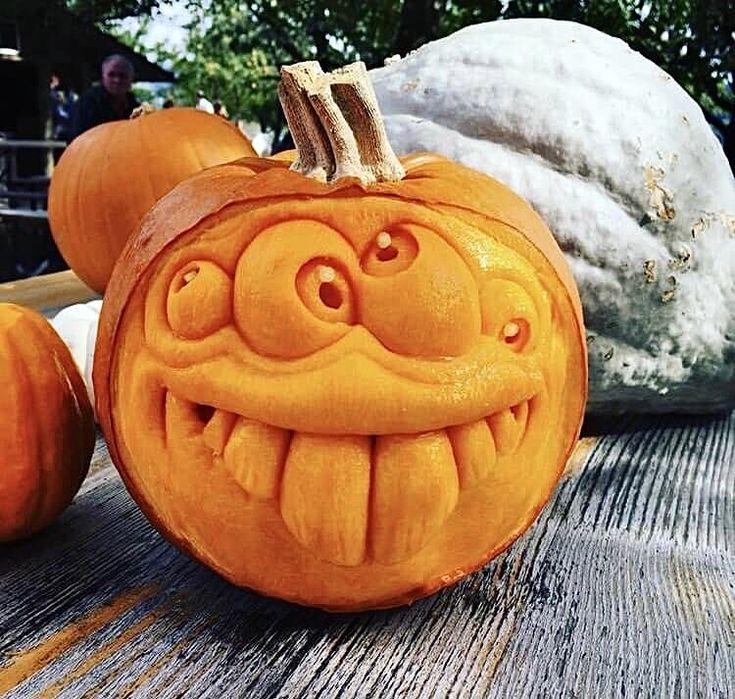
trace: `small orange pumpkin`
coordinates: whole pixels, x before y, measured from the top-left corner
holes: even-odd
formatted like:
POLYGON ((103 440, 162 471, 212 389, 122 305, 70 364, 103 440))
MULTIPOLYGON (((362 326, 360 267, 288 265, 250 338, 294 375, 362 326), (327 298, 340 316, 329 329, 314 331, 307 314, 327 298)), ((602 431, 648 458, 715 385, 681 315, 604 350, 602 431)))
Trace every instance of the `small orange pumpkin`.
POLYGON ((530 525, 552 491, 578 435, 586 398, 586 353, 579 297, 569 270, 548 229, 526 203, 497 181, 437 156, 415 155, 398 162, 388 146, 360 68, 323 77, 308 63, 284 71, 282 99, 298 149, 298 163, 251 158, 205 171, 178 186, 152 210, 112 276, 101 315, 94 369, 98 414, 112 457, 131 493, 155 525, 176 544, 233 582, 276 597, 329 609, 352 610, 405 604, 456 581, 502 551, 530 525))
POLYGON ((135 231, 147 210, 160 198, 182 180, 207 167, 256 154, 247 138, 237 127, 220 117, 190 108, 172 108, 155 111, 140 109, 128 120, 114 121, 97 126, 76 138, 64 152, 53 174, 49 190, 49 222, 54 240, 67 263, 84 282, 100 293, 104 291, 113 266, 128 237, 135 231))
POLYGON ((84 384, 69 350, 45 318, 35 311, 15 304, 0 303, 0 383, 6 395, 4 417, 0 431, 0 541, 9 541, 25 537, 53 522, 71 502, 87 473, 95 441, 95 426, 92 410, 84 384))

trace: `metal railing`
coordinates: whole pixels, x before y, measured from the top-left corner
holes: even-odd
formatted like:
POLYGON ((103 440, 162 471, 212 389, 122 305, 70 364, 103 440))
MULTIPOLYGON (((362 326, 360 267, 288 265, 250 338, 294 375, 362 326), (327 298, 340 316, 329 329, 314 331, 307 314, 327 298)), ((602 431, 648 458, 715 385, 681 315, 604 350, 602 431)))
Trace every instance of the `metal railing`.
POLYGON ((47 206, 48 190, 54 163, 65 146, 64 142, 48 140, 15 139, 6 134, 0 134, 0 282, 15 280, 64 269, 66 265, 53 241, 48 222, 47 206))
POLYGON ((67 146, 63 141, 19 139, 5 138, 0 137, 0 219, 46 219, 48 188, 54 164, 54 155, 61 152, 67 146), (19 166, 19 152, 24 151, 41 152, 30 174, 22 172, 19 166))

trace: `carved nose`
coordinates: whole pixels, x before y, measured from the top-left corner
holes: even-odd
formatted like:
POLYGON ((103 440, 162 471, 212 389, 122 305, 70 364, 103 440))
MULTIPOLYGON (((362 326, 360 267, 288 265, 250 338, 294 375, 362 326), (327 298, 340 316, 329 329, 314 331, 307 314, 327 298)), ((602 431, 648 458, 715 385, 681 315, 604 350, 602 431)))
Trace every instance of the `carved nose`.
POLYGON ((388 349, 401 354, 431 358, 461 355, 476 342, 481 331, 481 316, 477 284, 466 263, 454 249, 436 234, 413 227, 392 236, 393 250, 383 245, 383 253, 368 251, 361 264, 363 272, 356 287, 360 301, 358 313, 359 321, 388 349), (412 258, 401 263, 401 255, 412 258))

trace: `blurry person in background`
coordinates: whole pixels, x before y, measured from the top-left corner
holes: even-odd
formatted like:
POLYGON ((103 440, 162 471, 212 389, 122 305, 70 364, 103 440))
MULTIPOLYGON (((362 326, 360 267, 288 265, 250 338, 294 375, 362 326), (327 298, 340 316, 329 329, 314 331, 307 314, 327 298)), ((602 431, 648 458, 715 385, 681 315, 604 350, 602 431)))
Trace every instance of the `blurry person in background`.
POLYGON ((129 117, 135 107, 140 106, 131 91, 133 79, 133 66, 129 59, 119 54, 112 54, 103 60, 101 66, 101 83, 94 85, 84 92, 78 100, 73 111, 69 141, 85 131, 100 124, 129 117))
POLYGON ((66 87, 59 75, 55 73, 51 75, 49 87, 51 118, 51 139, 61 141, 68 141, 70 133, 71 116, 77 96, 74 92, 66 87))

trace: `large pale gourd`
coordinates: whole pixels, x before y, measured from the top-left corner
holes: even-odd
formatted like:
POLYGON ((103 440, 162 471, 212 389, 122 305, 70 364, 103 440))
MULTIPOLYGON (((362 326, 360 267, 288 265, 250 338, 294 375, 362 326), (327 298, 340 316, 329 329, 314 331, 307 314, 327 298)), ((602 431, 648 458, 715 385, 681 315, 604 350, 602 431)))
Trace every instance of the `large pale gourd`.
POLYGON ((102 309, 93 372, 98 414, 112 457, 133 496, 163 534, 234 583, 292 601, 336 610, 401 605, 455 582, 504 549, 532 522, 555 486, 579 430, 586 393, 586 356, 580 304, 571 274, 549 230, 526 203, 497 181, 437 156, 415 155, 398 162, 386 142, 363 66, 324 76, 312 62, 285 70, 281 96, 298 149, 297 163, 253 158, 205 171, 174 188, 150 213, 113 273, 102 309))
POLYGON ((90 401, 93 407, 95 403, 92 379, 92 366, 99 318, 102 302, 99 298, 85 303, 73 304, 62 309, 50 320, 52 326, 68 347, 84 381, 90 401))
POLYGON ((207 167, 256 154, 249 141, 239 129, 225 119, 190 108, 176 108, 154 111, 142 107, 128 120, 113 121, 95 127, 77 137, 64 152, 52 176, 49 192, 49 222, 54 239, 66 262, 85 283, 100 293, 104 291, 112 269, 127 239, 137 228, 148 209, 179 182, 207 167))
POLYGON ((426 46, 371 74, 391 142, 400 154, 429 149, 497 177, 531 202, 549 226, 566 255, 580 289, 585 315, 590 366, 589 412, 638 411, 675 412, 713 411, 735 406, 735 181, 721 148, 694 100, 667 74, 619 40, 577 23, 525 18, 475 25, 426 46))

